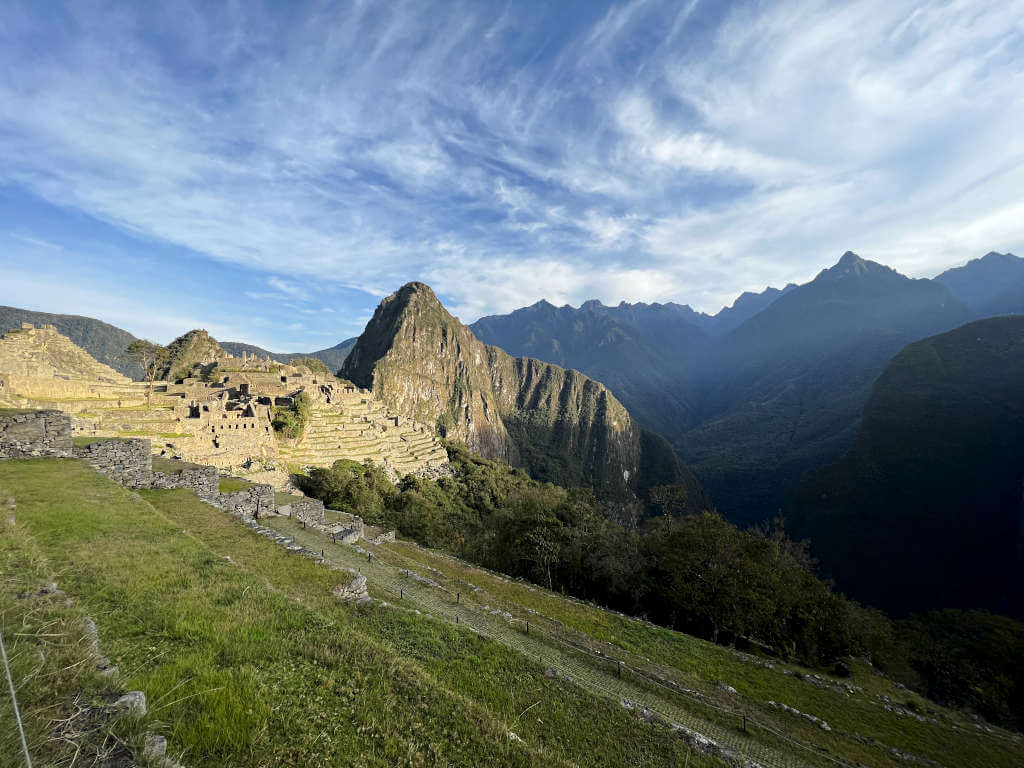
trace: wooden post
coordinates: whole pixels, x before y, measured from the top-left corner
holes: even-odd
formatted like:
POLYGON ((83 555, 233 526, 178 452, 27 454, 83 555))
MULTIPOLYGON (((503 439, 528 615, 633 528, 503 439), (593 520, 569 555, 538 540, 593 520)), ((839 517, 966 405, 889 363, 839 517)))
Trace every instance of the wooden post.
POLYGON ((372 554, 369 552, 367 552, 368 562, 372 561, 371 560, 372 554))
POLYGON ((404 599, 404 589, 400 588, 400 599, 404 599))
POLYGON ((457 592, 457 603, 460 603, 461 601, 461 592, 457 592))
POLYGON ((617 661, 617 673, 619 678, 621 678, 621 661, 617 661))
POLYGON ((526 624, 526 634, 529 635, 529 622, 527 619, 526 624))
POLYGON ((459 617, 457 613, 456 618, 456 623, 458 626, 459 622, 459 617))

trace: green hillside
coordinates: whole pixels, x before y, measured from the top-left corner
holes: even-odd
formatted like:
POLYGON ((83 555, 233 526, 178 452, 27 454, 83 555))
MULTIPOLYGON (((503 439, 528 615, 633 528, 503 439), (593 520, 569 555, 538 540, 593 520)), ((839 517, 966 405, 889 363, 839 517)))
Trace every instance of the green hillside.
POLYGON ((793 515, 793 532, 810 537, 825 570, 849 593, 899 614, 935 608, 983 608, 1020 617, 1024 608, 1024 566, 1021 561, 1022 521, 1022 484, 1024 472, 1024 316, 984 319, 910 345, 896 356, 878 380, 866 406, 857 440, 842 461, 816 475, 802 487, 793 515))
MULTIPOLYGON (((775 767, 852 765, 892 768, 913 762, 948 766, 1015 766, 1024 758, 1020 737, 972 722, 889 683, 856 661, 846 680, 742 654, 566 598, 405 543, 338 545, 284 517, 265 520, 298 545, 324 551, 324 565, 291 552, 185 491, 128 492, 74 460, 0 461, 0 497, 13 500, 0 521, 0 608, 30 742, 38 764, 63 764, 112 744, 137 756, 144 730, 167 736, 169 753, 188 765, 368 765, 718 766, 728 764, 688 746, 701 732, 730 751, 732 764, 775 767), (87 614, 96 620, 102 652, 121 671, 98 683, 80 633, 65 635, 87 614), (95 720, 98 706, 136 688, 146 693, 149 713, 140 719, 95 720), (330 593, 361 567, 378 602, 360 606, 339 604, 330 593), (91 725, 53 737, 60 723, 81 710, 94 713, 91 725), (44 584, 56 579, 61 595, 44 584)), ((16 735, 5 729, 0 736, 0 765, 17 765, 16 735)))

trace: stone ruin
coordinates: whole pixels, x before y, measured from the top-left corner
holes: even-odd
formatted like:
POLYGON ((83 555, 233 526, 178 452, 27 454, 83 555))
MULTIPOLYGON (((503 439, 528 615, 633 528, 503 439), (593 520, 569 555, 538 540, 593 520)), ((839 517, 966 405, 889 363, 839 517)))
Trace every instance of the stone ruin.
POLYGON ((289 487, 291 470, 329 466, 339 459, 377 463, 395 482, 407 473, 435 477, 447 473, 447 454, 431 428, 388 410, 372 394, 331 377, 254 356, 219 356, 197 364, 193 375, 176 382, 157 381, 151 389, 146 382, 134 382, 94 359, 51 326, 37 328, 28 323, 0 338, 0 407, 59 410, 72 416, 72 433, 78 437, 137 437, 149 439, 155 455, 179 458, 282 488, 289 487), (281 439, 271 427, 274 408, 291 405, 302 392, 312 398, 312 413, 299 439, 281 439))

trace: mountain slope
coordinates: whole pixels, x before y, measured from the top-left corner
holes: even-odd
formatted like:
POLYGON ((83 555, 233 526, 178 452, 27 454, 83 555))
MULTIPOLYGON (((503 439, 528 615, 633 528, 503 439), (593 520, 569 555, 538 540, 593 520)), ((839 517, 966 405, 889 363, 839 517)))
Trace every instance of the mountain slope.
POLYGON ((230 354, 239 357, 244 353, 264 358, 269 357, 274 360, 287 363, 302 357, 312 357, 323 361, 333 374, 339 370, 356 340, 354 337, 340 342, 335 346, 313 352, 279 353, 272 352, 251 344, 240 342, 220 342, 220 346, 230 354))
POLYGON ((136 338, 128 332, 107 323, 89 317, 39 312, 0 305, 0 333, 19 328, 24 321, 36 326, 53 325, 57 330, 100 362, 131 378, 138 380, 142 378, 141 366, 122 357, 127 347, 136 338))
POLYGON ((699 485, 662 438, 644 432, 606 387, 576 371, 528 358, 514 358, 499 348, 485 345, 443 307, 427 285, 412 282, 382 301, 340 371, 343 377, 369 389, 391 407, 424 422, 436 424, 443 434, 458 439, 487 458, 499 458, 526 468, 535 478, 565 485, 588 485, 605 498, 626 499, 654 484, 682 484, 696 509, 706 504, 699 485))
POLYGON ((953 296, 967 305, 977 318, 1001 314, 1024 313, 1024 259, 1009 253, 990 252, 983 257, 970 261, 966 265, 948 270, 937 276, 935 281, 945 286, 953 296))
POLYGON ((579 309, 567 306, 556 308, 545 300, 507 315, 483 317, 469 327, 483 343, 497 346, 514 356, 528 356, 561 366, 575 368, 608 386, 642 425, 655 431, 671 434, 694 424, 694 407, 686 401, 686 382, 693 374, 696 360, 711 340, 696 324, 698 315, 688 308, 677 305, 622 304, 609 308, 596 301, 585 302, 579 309))
POLYGON ((942 607, 983 608, 1021 616, 1024 593, 1024 506, 1022 502, 1024 456, 1024 317, 1001 317, 979 321, 908 346, 894 358, 874 387, 855 444, 839 463, 817 474, 800 488, 792 521, 793 532, 811 537, 815 554, 843 588, 857 597, 899 613, 942 607))
POLYGON ((803 477, 837 459, 852 440, 871 386, 892 356, 911 341, 961 325, 970 319, 967 308, 952 298, 943 286, 927 280, 911 280, 895 271, 847 252, 834 267, 822 271, 813 281, 791 290, 721 339, 703 374, 700 391, 692 397, 701 404, 703 423, 677 438, 680 449, 726 517, 743 523, 762 520, 780 512, 803 477))
POLYGON ((789 283, 782 289, 768 287, 760 293, 744 292, 738 297, 730 307, 725 307, 712 317, 706 326, 708 331, 717 336, 722 336, 765 309, 783 295, 796 288, 797 284, 789 283))

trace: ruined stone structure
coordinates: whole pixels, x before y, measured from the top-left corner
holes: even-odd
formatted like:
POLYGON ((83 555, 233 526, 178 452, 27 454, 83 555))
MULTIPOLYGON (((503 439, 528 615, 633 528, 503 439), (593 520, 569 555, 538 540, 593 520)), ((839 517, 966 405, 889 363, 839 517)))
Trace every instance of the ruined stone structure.
POLYGON ((323 503, 317 499, 296 497, 296 500, 288 504, 277 507, 277 514, 286 515, 306 523, 325 524, 325 509, 323 503))
POLYGON ((0 407, 55 408, 71 415, 74 436, 149 438, 154 454, 217 467, 221 471, 280 488, 289 486, 290 471, 311 466, 329 466, 338 459, 376 462, 395 480, 409 473, 444 474, 448 456, 430 428, 389 411, 372 395, 349 384, 302 368, 246 355, 234 357, 213 345, 214 354, 195 363, 187 376, 176 382, 157 382, 151 389, 146 382, 133 382, 90 356, 50 326, 37 328, 27 325, 0 337, 0 407), (274 407, 290 406, 301 392, 313 399, 313 411, 300 438, 292 440, 279 439, 271 425, 274 407))
POLYGON ((152 456, 149 439, 98 439, 87 444, 77 444, 74 448, 74 457, 83 459, 98 471, 122 485, 132 488, 151 488, 152 472, 152 456))
POLYGON ((273 486, 266 484, 254 484, 242 490, 226 493, 219 493, 214 502, 218 506, 239 516, 257 519, 261 516, 267 516, 276 512, 274 491, 273 486))
POLYGON ((23 458, 44 456, 67 457, 72 455, 71 421, 64 412, 52 410, 30 411, 0 409, 0 458, 23 458))
POLYGON ((219 476, 216 466, 203 466, 181 461, 166 462, 164 470, 158 470, 155 466, 152 475, 151 488, 160 489, 186 488, 191 490, 202 499, 211 501, 216 499, 219 494, 219 476), (176 468, 168 465, 179 464, 176 468))

